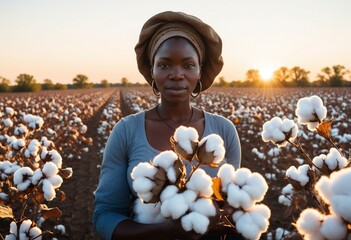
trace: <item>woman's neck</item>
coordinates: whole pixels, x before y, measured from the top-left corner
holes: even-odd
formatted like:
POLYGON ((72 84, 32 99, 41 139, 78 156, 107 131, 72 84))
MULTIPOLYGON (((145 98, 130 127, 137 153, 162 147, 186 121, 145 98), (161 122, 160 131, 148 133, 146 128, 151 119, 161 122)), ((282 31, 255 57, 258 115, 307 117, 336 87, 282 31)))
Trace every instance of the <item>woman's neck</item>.
POLYGON ((174 123, 183 123, 188 121, 191 117, 193 111, 192 107, 189 102, 181 103, 175 103, 161 102, 157 107, 158 112, 164 120, 173 122, 174 123))

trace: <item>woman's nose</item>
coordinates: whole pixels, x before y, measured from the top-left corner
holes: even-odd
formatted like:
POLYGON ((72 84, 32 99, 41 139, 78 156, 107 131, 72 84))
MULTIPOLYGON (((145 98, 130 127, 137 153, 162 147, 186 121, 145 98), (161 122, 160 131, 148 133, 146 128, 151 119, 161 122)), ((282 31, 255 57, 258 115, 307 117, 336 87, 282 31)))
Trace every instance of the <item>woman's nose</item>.
POLYGON ((184 73, 181 68, 181 67, 176 66, 174 67, 173 67, 170 73, 169 78, 172 79, 183 79, 184 77, 184 73))

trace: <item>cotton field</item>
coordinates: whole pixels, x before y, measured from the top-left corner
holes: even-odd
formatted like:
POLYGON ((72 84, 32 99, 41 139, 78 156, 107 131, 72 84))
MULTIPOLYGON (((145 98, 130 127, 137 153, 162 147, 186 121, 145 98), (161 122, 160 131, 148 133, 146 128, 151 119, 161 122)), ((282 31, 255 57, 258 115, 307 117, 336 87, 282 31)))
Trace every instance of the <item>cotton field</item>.
MULTIPOLYGON (((259 174, 268 186, 265 196, 260 197, 257 206, 263 205, 269 208, 253 210, 261 213, 267 224, 254 234, 244 224, 253 212, 245 216, 245 212, 239 213, 233 218, 240 222, 237 227, 249 239, 309 239, 313 236, 317 239, 346 239, 351 237, 351 192, 348 184, 350 180, 351 118, 351 88, 288 88, 282 89, 212 88, 191 101, 193 105, 210 112, 222 115, 234 122, 238 131, 242 147, 242 168, 259 174)), ((95 239, 91 221, 93 193, 96 187, 105 143, 113 127, 123 116, 145 110, 156 105, 159 100, 152 92, 150 88, 123 88, 119 89, 101 89, 12 94, 0 94, 0 205, 1 209, 0 230, 0 239, 19 239, 22 230, 30 235, 29 239, 95 239)), ((184 227, 201 232, 206 231, 206 227, 192 225, 192 217, 188 217, 183 222, 184 227)), ((168 214, 177 214, 163 209, 168 214)), ((230 200, 236 207, 236 200, 230 200)), ((253 204, 241 203, 247 206, 253 204)))

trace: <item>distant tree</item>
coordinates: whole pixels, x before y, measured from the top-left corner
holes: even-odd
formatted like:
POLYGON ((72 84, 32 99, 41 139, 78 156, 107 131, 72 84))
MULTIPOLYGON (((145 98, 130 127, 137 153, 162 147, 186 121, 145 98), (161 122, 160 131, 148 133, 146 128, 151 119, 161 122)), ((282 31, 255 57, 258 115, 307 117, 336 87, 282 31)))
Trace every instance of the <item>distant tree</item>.
POLYGON ((286 67, 283 66, 274 72, 272 80, 272 84, 275 86, 283 87, 288 85, 287 83, 290 79, 290 70, 286 67))
POLYGON ((83 89, 92 88, 93 84, 88 82, 88 78, 87 76, 82 74, 78 74, 73 80, 73 88, 78 89, 83 89))
POLYGON ((11 83, 10 80, 0 76, 0 92, 9 92, 11 88, 10 83, 11 83))
POLYGON ((20 74, 15 81, 16 83, 17 84, 13 87, 13 91, 16 92, 35 92, 40 90, 40 85, 36 83, 36 81, 32 75, 26 74, 20 74))
POLYGON ((262 78, 259 72, 259 70, 253 69, 249 69, 246 74, 246 78, 245 79, 248 83, 249 86, 252 86, 256 87, 261 85, 262 83, 262 78))
POLYGON ((57 90, 66 90, 67 89, 67 85, 59 83, 57 83, 54 85, 54 89, 57 90))
POLYGON ((130 86, 130 84, 129 80, 125 77, 124 76, 121 80, 121 85, 122 87, 126 87, 130 86))
POLYGON ((109 88, 110 86, 110 82, 109 84, 108 80, 104 79, 102 80, 101 81, 101 86, 104 88, 109 88))
POLYGON ((45 79, 44 82, 41 87, 42 90, 53 90, 55 86, 52 81, 53 80, 47 79, 45 79))
POLYGON ((298 66, 296 66, 290 69, 290 77, 292 82, 294 86, 298 86, 303 87, 309 86, 309 83, 310 85, 308 74, 309 76, 310 71, 308 71, 298 66))
POLYGON ((331 67, 326 67, 322 68, 321 73, 317 75, 317 79, 320 81, 325 81, 328 86, 334 87, 338 87, 342 86, 345 81, 345 75, 349 73, 349 69, 348 71, 344 66, 340 65, 335 65, 330 68, 331 67))
POLYGON ((215 85, 215 86, 222 87, 228 87, 229 85, 229 84, 222 75, 220 78, 219 76, 219 80, 215 85))

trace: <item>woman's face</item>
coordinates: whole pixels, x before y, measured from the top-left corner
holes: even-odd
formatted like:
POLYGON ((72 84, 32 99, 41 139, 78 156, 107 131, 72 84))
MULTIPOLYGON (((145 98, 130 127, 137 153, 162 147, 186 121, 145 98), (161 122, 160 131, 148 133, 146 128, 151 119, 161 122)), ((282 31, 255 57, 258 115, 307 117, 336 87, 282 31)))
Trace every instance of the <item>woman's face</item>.
POLYGON ((191 94, 194 90, 198 81, 201 77, 201 73, 198 53, 191 43, 187 40, 181 37, 173 37, 163 42, 156 52, 154 59, 154 63, 152 67, 152 75, 156 85, 161 94, 162 98, 169 101, 184 100, 189 99, 191 94))

